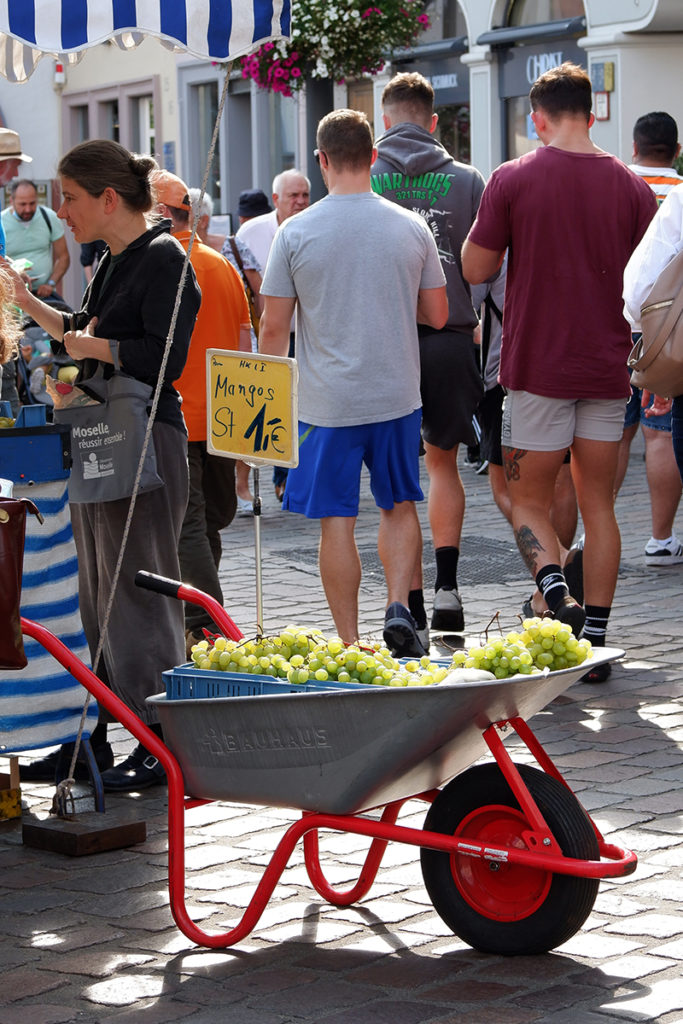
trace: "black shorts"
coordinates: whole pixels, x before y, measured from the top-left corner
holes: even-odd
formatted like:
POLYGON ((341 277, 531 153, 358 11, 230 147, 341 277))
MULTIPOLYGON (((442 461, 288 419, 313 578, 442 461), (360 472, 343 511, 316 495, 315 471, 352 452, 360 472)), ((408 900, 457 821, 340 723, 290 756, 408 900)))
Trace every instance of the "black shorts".
POLYGON ((428 443, 443 450, 450 450, 459 444, 474 445, 477 441, 472 421, 484 391, 477 360, 478 350, 469 334, 449 331, 428 332, 423 328, 420 332, 420 349, 422 413, 422 438, 428 443))
POLYGON ((501 439, 502 411, 505 392, 501 385, 497 384, 492 388, 486 391, 477 410, 477 416, 481 431, 480 452, 481 458, 496 466, 502 466, 501 439))

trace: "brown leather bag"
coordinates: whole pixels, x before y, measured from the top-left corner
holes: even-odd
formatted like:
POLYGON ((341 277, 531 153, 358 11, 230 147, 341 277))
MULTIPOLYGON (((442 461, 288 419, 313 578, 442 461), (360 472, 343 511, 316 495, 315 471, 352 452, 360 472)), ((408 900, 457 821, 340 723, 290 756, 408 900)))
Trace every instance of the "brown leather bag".
POLYGON ((10 498, 0 498, 0 669, 21 669, 27 665, 20 623, 20 606, 26 515, 30 511, 42 518, 35 504, 28 499, 10 498))
POLYGON ((680 251, 661 272, 641 307, 641 325, 642 335, 633 347, 628 360, 628 366, 633 370, 631 381, 633 385, 663 397, 675 397, 683 394, 683 250, 680 251))
POLYGON ((243 262, 234 235, 229 235, 228 240, 235 260, 238 265, 247 298, 251 322, 255 334, 258 339, 259 334, 260 318, 257 312, 256 301, 256 297, 247 279, 243 262))

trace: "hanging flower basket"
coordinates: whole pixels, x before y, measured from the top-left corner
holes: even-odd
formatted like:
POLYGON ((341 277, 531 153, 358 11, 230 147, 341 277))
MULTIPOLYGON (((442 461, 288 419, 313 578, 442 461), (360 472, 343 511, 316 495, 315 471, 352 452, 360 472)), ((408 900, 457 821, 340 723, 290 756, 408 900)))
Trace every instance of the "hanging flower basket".
POLYGON ((311 78, 330 79, 338 82, 380 72, 384 68, 388 55, 395 49, 413 45, 419 34, 429 26, 429 18, 424 12, 424 0, 377 0, 378 6, 368 6, 368 0, 292 0, 292 30, 291 39, 265 43, 254 53, 242 58, 242 77, 253 79, 259 87, 290 96, 311 78))

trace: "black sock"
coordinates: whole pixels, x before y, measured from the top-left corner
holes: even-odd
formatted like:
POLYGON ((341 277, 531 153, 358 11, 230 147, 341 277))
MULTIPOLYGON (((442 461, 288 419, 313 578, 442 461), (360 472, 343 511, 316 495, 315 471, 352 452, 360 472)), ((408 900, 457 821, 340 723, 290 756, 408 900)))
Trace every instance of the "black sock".
POLYGON ((418 629, 424 629, 427 624, 426 610, 425 609, 423 592, 422 588, 409 591, 408 600, 408 604, 409 610, 415 622, 418 629))
POLYGON ((593 647, 605 647, 607 623, 610 615, 611 607, 594 606, 586 605, 586 620, 584 625, 582 637, 590 641, 593 647))
POLYGON ((457 590, 457 571, 459 555, 459 548, 454 546, 446 546, 435 549, 436 567, 436 571, 435 591, 444 587, 457 590))
POLYGON ((536 585, 541 592, 551 612, 555 612, 564 599, 569 593, 565 578, 559 565, 549 564, 540 569, 535 577, 536 585))

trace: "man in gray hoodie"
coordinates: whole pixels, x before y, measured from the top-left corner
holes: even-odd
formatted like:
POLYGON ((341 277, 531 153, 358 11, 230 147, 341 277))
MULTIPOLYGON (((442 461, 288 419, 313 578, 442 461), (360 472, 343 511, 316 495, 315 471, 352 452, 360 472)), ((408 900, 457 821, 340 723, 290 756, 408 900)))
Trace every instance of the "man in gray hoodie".
MULTIPOLYGON (((430 481, 428 511, 436 557, 437 572, 431 625, 433 629, 460 633, 464 628, 464 613, 457 585, 457 569, 466 499, 457 464, 458 444, 475 444, 472 419, 483 392, 472 336, 478 320, 472 304, 469 286, 462 276, 460 254, 463 243, 474 221, 485 182, 478 170, 455 161, 433 135, 439 118, 434 112, 434 93, 431 85, 420 73, 401 73, 393 77, 381 94, 385 133, 376 143, 378 156, 372 168, 372 190, 421 216, 432 230, 446 277, 449 306, 449 318, 442 331, 419 325, 421 370, 422 430, 426 466, 430 481)), ((421 566, 417 568, 410 596, 410 610, 416 620, 425 648, 429 638, 422 591, 421 566)))

